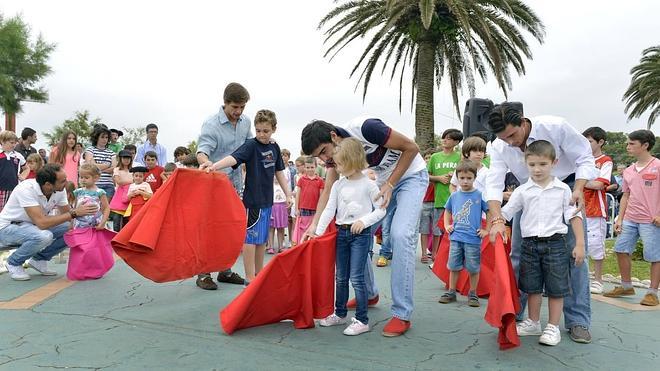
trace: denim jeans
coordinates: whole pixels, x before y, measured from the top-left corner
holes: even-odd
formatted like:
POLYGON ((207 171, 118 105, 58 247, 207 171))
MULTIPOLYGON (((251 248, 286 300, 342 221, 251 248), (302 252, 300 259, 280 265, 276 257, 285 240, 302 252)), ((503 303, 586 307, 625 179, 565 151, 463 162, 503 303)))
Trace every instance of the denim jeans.
POLYGON ((346 305, 349 295, 349 278, 354 290, 357 304, 355 318, 364 324, 368 323, 367 311, 368 303, 367 305, 368 297, 365 281, 365 264, 373 239, 370 228, 365 228, 360 234, 352 234, 350 229, 338 229, 336 241, 336 292, 335 311, 336 315, 343 318, 347 316, 347 309, 346 305))
POLYGON ((48 261, 67 247, 63 238, 64 233, 68 231, 69 227, 69 223, 64 223, 51 228, 47 230, 42 230, 30 223, 23 222, 19 224, 11 224, 0 230, 0 244, 5 245, 17 245, 21 246, 6 260, 8 264, 14 266, 21 266, 27 259, 32 258, 42 261, 48 261))
MULTIPOLYGON (((564 298, 564 305, 563 309, 565 325, 567 329, 577 325, 589 328, 591 319, 589 280, 588 252, 585 251, 585 260, 580 266, 576 266, 572 255, 572 251, 575 246, 575 235, 569 224, 566 239, 567 250, 569 250, 570 260, 570 278, 571 294, 564 298)), ((520 228, 520 218, 523 212, 519 212, 513 219, 511 241, 512 245, 511 254, 511 261, 517 281, 519 277, 519 269, 521 253, 522 238, 520 228)), ((527 301, 527 294, 521 293, 520 300, 521 310, 515 318, 522 319, 527 301)), ((583 234, 585 237, 585 248, 586 250, 586 223, 583 222, 583 234)), ((583 221, 587 220, 583 216, 583 221)))
POLYGON ((391 219, 388 220, 386 216, 384 219, 380 221, 377 225, 382 226, 382 241, 381 246, 379 252, 379 256, 384 257, 391 261, 393 255, 391 246, 389 242, 389 238, 390 228, 389 224, 391 221, 391 219))
MULTIPOLYGON (((392 303, 391 310, 393 316, 403 320, 409 320, 413 311, 413 291, 418 231, 417 225, 422 207, 423 199, 428 183, 428 173, 425 169, 400 180, 394 188, 390 202, 387 208, 387 213, 383 221, 383 239, 388 236, 387 240, 392 249, 391 280, 392 303)), ((372 271, 366 277, 367 290, 371 292, 377 291, 372 271)), ((373 269, 369 263, 369 270, 373 269)))

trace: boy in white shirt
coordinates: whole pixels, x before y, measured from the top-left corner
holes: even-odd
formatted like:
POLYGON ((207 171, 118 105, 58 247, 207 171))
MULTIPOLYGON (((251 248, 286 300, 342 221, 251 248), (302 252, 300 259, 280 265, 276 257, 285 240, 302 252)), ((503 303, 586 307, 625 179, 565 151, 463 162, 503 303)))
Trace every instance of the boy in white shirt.
MULTIPOLYGON (((521 229, 523 239, 519 281, 519 286, 522 291, 528 294, 529 318, 516 325, 519 336, 540 335, 539 343, 550 345, 557 345, 561 339, 560 331, 558 326, 563 308, 563 297, 570 294, 569 281, 570 257, 566 241, 567 227, 565 223, 569 221, 576 237, 576 243, 572 253, 576 265, 582 264, 585 256, 584 237, 580 232, 583 228, 581 217, 576 207, 570 205, 572 191, 567 185, 550 174, 557 162, 555 149, 548 141, 540 140, 530 143, 525 152, 525 161, 529 171, 530 180, 514 190, 509 201, 502 209, 502 216, 510 221, 518 211, 522 210, 521 229), (547 327, 542 331, 539 319, 542 300, 544 290, 548 297, 549 318, 547 327)), ((501 218, 495 218, 492 223, 505 223, 501 218)))

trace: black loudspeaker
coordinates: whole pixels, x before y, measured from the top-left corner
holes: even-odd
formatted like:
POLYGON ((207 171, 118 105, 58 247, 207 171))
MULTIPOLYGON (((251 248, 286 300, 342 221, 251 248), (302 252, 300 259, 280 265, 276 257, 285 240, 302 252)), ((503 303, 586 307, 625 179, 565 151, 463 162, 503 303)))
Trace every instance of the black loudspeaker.
MULTIPOLYGON (((489 114, 493 106, 494 106, 492 101, 488 99, 478 98, 471 98, 466 102, 463 121, 463 133, 464 137, 469 137, 475 133, 482 134, 490 141, 492 141, 496 138, 495 134, 489 132, 487 128, 487 123, 489 114)), ((521 102, 508 102, 518 109, 523 113, 523 106, 521 102)))

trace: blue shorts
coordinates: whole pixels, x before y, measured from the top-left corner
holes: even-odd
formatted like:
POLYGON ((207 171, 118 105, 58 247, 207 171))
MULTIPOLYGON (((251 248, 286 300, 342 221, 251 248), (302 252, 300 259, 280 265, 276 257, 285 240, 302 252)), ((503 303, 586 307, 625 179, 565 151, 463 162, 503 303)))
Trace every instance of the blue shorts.
POLYGON ((450 246, 447 264, 447 268, 452 271, 458 271, 462 270, 464 266, 469 273, 479 273, 480 269, 480 256, 481 244, 472 244, 456 241, 450 241, 450 246))
POLYGON ((622 226, 622 231, 615 242, 614 251, 618 253, 633 254, 638 240, 641 237, 643 244, 643 256, 645 261, 650 262, 660 262, 660 256, 660 228, 650 223, 636 223, 628 220, 624 220, 622 226))
POLYGON ((267 243, 270 221, 271 207, 266 208, 256 209, 246 209, 247 217, 247 230, 245 242, 247 244, 261 245, 267 243))
POLYGON ((530 238, 523 238, 520 266, 519 281, 519 286, 520 290, 528 294, 540 294, 544 292, 544 287, 546 293, 549 297, 556 298, 564 297, 570 295, 569 280, 569 274, 571 261, 565 235, 555 235, 554 239, 546 241, 536 241, 530 238))

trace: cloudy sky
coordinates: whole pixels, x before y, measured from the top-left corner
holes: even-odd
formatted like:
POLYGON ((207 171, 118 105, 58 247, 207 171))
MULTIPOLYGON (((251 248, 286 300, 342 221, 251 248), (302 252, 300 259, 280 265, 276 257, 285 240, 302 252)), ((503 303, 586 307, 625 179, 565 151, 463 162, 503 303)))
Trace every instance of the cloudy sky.
MULTIPOLYGON (((299 152, 301 128, 313 118, 340 124, 362 113, 378 116, 403 134, 414 136, 414 123, 407 93, 402 113, 398 109, 398 84, 389 85, 389 78, 374 76, 367 98, 363 103, 361 89, 355 90, 357 79, 349 79, 349 74, 364 44, 359 43, 347 49, 331 62, 323 58, 323 35, 317 28, 318 21, 335 5, 331 0, 151 1, 60 1, 0 0, 0 10, 5 18, 18 14, 49 42, 58 44, 50 62, 54 72, 44 81, 51 95, 48 104, 24 103, 24 112, 17 117, 18 130, 29 125, 40 133, 70 117, 78 110, 87 110, 111 127, 137 127, 153 121, 161 127, 159 139, 172 153, 175 146, 184 145, 198 136, 203 121, 220 109, 223 87, 234 80, 245 85, 252 97, 245 112, 251 117, 260 108, 272 109, 278 114, 279 128, 275 135, 282 147, 299 152)), ((610 1, 528 0, 529 4, 545 23, 547 35, 543 46, 530 39, 534 59, 526 62, 527 75, 514 78, 509 100, 523 101, 527 115, 552 114, 566 117, 579 130, 595 125, 614 131, 630 131, 645 127, 647 116, 627 123, 621 98, 630 81, 629 69, 638 63, 643 49, 660 43, 660 2, 653 0, 610 1)), ((436 92, 436 133, 462 125, 453 108, 449 91, 445 86, 436 92)), ((493 83, 478 84, 477 96, 501 101, 505 98, 493 83)), ((461 96, 461 111, 467 96, 461 96)), ((654 130, 657 136, 660 127, 656 124, 654 130)), ((36 146, 46 146, 41 139, 36 146)))

